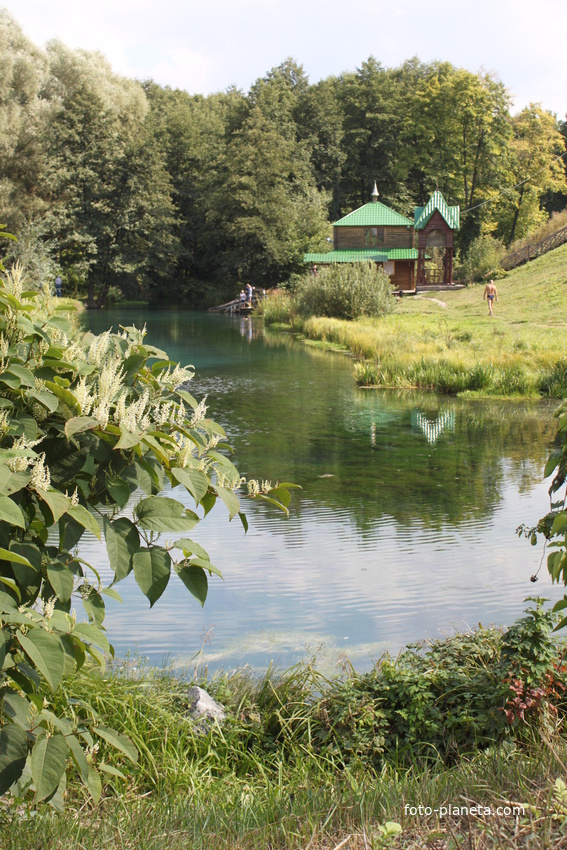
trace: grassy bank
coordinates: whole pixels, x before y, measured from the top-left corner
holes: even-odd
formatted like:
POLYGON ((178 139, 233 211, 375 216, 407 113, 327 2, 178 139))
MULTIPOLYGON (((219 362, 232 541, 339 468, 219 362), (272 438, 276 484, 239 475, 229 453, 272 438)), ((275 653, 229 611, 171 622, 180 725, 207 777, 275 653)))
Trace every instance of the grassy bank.
MULTIPOLYGON (((565 352, 567 325, 567 244, 512 272, 498 284, 499 299, 495 306, 495 317, 491 318, 482 299, 483 285, 473 285, 465 289, 447 293, 426 293, 402 299, 395 313, 381 318, 365 318, 350 322, 326 318, 299 319, 291 315, 292 327, 310 338, 346 346, 359 360, 355 368, 356 381, 362 385, 401 388, 419 387, 454 394, 466 392, 482 395, 563 397, 567 395, 567 356, 565 352)), ((278 304, 277 317, 280 322, 290 299, 285 295, 278 304)))
POLYGON ((397 660, 386 658, 369 673, 357 674, 352 670, 337 679, 325 679, 311 663, 280 673, 271 670, 261 680, 243 672, 206 682, 207 689, 226 707, 227 720, 205 732, 189 718, 189 682, 150 670, 143 676, 122 670, 100 678, 77 675, 66 696, 92 704, 102 722, 109 723, 135 741, 140 755, 137 765, 122 762, 116 751, 103 745, 89 757, 106 765, 106 783, 100 803, 95 807, 73 781, 67 788, 67 810, 61 815, 44 805, 38 812, 28 811, 22 799, 15 807, 0 806, 2 850, 28 848, 135 848, 139 850, 183 848, 283 850, 336 848, 431 847, 447 850, 463 845, 476 848, 560 847, 567 818, 566 786, 567 742, 561 731, 566 709, 562 652, 551 639, 551 618, 539 606, 504 634, 492 628, 454 636, 423 647, 409 647, 397 660), (482 806, 482 813, 464 813, 461 807, 482 806))

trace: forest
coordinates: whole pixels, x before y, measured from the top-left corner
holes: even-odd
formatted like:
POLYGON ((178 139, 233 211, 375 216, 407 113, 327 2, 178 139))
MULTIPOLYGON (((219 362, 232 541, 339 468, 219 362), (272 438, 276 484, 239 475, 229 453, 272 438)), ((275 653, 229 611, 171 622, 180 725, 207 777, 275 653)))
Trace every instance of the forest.
POLYGON ((0 12, 0 219, 19 241, 1 240, 5 265, 19 260, 31 281, 62 276, 65 294, 87 296, 90 307, 102 306, 110 296, 203 306, 232 295, 246 282, 268 288, 301 271, 304 251, 325 251, 332 221, 367 201, 375 179, 383 202, 407 216, 438 187, 450 204, 460 204, 462 220, 458 249, 462 260, 475 237, 488 234, 508 245, 567 204, 565 161, 566 123, 534 103, 512 115, 509 89, 492 73, 474 73, 441 61, 422 63, 416 56, 396 68, 386 68, 372 55, 355 70, 310 83, 300 64, 289 58, 257 80, 247 93, 235 88, 206 96, 117 76, 101 54, 72 50, 56 40, 41 49, 28 40, 17 23, 5 10, 0 12))

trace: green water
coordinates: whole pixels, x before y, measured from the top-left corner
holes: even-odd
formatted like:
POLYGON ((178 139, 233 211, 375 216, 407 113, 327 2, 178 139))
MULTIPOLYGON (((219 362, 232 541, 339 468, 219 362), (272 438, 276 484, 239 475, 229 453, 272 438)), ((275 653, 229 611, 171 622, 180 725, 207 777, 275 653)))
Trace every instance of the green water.
MULTIPOLYGON (((224 581, 213 578, 204 610, 174 580, 151 612, 131 577, 119 586, 125 605, 110 608, 107 625, 118 654, 133 650, 157 663, 168 657, 185 665, 203 646, 201 660, 212 668, 249 664, 259 670, 272 660, 283 666, 316 652, 322 664, 334 665, 345 654, 359 669, 367 668, 385 649, 396 651, 405 643, 482 623, 508 624, 524 609, 523 599, 535 591, 552 599, 559 595, 543 573, 537 586, 529 582, 542 554, 517 538, 514 531, 521 522, 533 523, 547 508, 546 486, 540 476, 554 433, 550 405, 541 403, 469 402, 423 394, 375 392, 355 387, 350 358, 294 342, 291 337, 266 331, 252 320, 171 310, 115 310, 85 316, 85 322, 96 332, 123 324, 147 325, 149 342, 165 349, 171 358, 196 367, 191 392, 198 397, 206 396, 210 414, 226 427, 240 471, 246 476, 297 482, 303 489, 294 496, 289 519, 258 503, 244 503, 250 526, 248 534, 219 507, 199 527, 197 537, 223 571, 224 581)), ((105 554, 93 538, 85 543, 86 552, 109 574, 105 554)))

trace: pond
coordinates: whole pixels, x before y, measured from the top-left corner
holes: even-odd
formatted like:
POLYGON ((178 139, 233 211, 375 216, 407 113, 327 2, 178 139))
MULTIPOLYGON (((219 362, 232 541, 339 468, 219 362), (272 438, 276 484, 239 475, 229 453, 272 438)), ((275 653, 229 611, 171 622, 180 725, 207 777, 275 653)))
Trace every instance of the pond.
MULTIPOLYGON (((259 671, 272 662, 281 668, 313 655, 329 670, 347 659, 359 670, 368 669, 385 651, 396 652, 406 643, 477 625, 509 624, 527 607, 523 600, 537 593, 553 600, 562 595, 550 583, 544 566, 537 585, 530 582, 542 554, 514 533, 520 522, 534 523, 548 508, 547 485, 541 474, 555 431, 551 413, 555 404, 539 402, 462 401, 436 395, 365 390, 354 385, 351 358, 297 342, 291 336, 266 330, 253 319, 182 311, 115 308, 85 315, 84 323, 96 332, 123 324, 147 325, 149 342, 166 350, 171 358, 196 367, 190 390, 197 398, 207 396, 208 414, 226 427, 239 471, 248 477, 295 482, 304 489, 294 492, 289 518, 261 503, 243 500, 250 527, 246 536, 238 519, 230 523, 221 504, 192 533, 223 571, 224 581, 213 576, 203 610, 175 578, 152 611, 131 576, 117 587, 125 603, 109 602, 106 626, 118 655, 135 654, 157 664, 170 663, 190 670, 198 662, 210 671, 248 665, 259 671)), ((104 548, 91 536, 82 545, 82 554, 111 576, 104 548)), ((175 495, 191 506, 190 497, 178 488, 175 495)))

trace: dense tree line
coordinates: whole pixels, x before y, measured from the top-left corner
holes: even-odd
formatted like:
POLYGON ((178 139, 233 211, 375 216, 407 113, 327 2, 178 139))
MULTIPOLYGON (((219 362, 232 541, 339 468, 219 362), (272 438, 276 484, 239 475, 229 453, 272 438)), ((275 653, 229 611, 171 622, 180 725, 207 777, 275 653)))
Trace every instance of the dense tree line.
POLYGON ((301 269, 304 251, 324 249, 332 220, 367 201, 375 179, 383 202, 409 215, 438 186, 449 202, 466 211, 459 239, 462 253, 479 233, 490 233, 508 243, 567 203, 564 159, 567 125, 534 104, 512 116, 508 89, 490 73, 475 74, 444 62, 422 63, 416 57, 391 70, 371 57, 358 69, 311 85, 301 66, 289 59, 255 82, 248 93, 233 89, 206 97, 118 77, 101 55, 71 50, 54 41, 43 51, 33 45, 6 11, 0 11, 0 199, 2 220, 19 238, 6 260, 20 259, 33 279, 62 272, 69 287, 87 290, 91 305, 102 305, 112 285, 133 297, 143 295, 198 303, 234 292, 244 280, 260 286, 274 285, 301 269))

